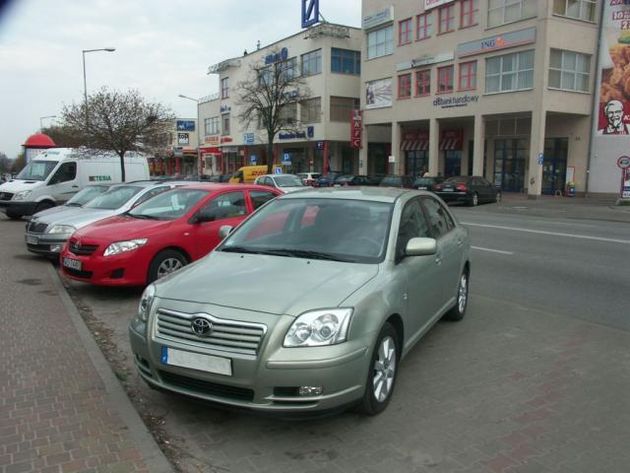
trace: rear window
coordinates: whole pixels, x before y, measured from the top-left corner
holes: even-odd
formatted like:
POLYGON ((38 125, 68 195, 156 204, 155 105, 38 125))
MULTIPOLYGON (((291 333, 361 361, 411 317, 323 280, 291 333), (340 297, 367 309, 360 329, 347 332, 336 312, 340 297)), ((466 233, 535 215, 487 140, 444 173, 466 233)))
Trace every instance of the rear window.
POLYGON ((468 181, 468 177, 464 176, 457 176, 453 177, 447 178, 445 182, 450 183, 467 183, 468 181))

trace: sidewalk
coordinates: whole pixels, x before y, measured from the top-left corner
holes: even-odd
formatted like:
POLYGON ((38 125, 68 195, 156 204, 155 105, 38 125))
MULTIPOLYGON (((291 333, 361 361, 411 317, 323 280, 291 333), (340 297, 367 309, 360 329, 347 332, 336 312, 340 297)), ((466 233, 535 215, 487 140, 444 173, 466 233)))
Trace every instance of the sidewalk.
POLYGON ((169 472, 173 470, 130 402, 48 262, 26 254, 23 242, 23 223, 9 221, 0 216, 0 230, 4 238, 0 250, 0 288, 1 292, 0 317, 2 328, 0 332, 0 472, 7 473, 38 471, 47 472, 169 472))

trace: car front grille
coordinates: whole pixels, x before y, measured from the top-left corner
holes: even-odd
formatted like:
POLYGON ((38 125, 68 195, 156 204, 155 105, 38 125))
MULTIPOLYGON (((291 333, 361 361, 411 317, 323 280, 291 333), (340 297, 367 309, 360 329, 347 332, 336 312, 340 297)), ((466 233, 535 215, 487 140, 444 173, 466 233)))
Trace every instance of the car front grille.
POLYGON ((27 231, 33 233, 44 233, 47 227, 47 224, 38 222, 29 221, 27 225, 27 231))
POLYGON ((196 392, 200 394, 209 395, 241 401, 252 401, 254 398, 254 391, 250 389, 224 385, 179 375, 164 371, 159 371, 159 375, 163 382, 170 385, 196 392))
POLYGON ((157 312, 157 336, 163 339, 180 342, 207 349, 216 350, 244 355, 257 356, 267 327, 261 324, 242 322, 223 319, 207 314, 189 314, 160 308, 157 312), (210 322, 212 326, 210 333, 202 338, 192 331, 192 321, 199 318, 203 318, 210 322))
POLYGON ((63 268, 64 272, 65 272, 72 276, 85 279, 90 279, 94 273, 90 271, 83 271, 70 268, 64 266, 63 268))
POLYGON ((12 193, 4 192, 0 192, 0 200, 11 200, 14 194, 12 193))
POLYGON ((84 244, 72 238, 69 243, 69 251, 76 255, 90 255, 94 253, 98 249, 98 245, 94 245, 84 244))

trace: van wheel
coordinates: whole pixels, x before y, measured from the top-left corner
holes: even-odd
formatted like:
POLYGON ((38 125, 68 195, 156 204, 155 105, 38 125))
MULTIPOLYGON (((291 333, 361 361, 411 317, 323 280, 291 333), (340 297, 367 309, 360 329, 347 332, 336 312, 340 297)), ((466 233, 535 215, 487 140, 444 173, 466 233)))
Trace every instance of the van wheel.
POLYGON ((188 264, 186 257, 181 252, 174 250, 164 250, 156 255, 149 268, 148 280, 147 283, 150 283, 167 275, 183 267, 188 264))
POLYGON ((50 201, 43 201, 39 203, 38 203, 35 209, 34 213, 37 213, 50 208, 54 207, 54 203, 53 205, 50 201))
POLYGON ((6 212, 6 214, 9 219, 16 220, 21 219, 22 215, 22 214, 14 212, 14 211, 7 209, 6 212))

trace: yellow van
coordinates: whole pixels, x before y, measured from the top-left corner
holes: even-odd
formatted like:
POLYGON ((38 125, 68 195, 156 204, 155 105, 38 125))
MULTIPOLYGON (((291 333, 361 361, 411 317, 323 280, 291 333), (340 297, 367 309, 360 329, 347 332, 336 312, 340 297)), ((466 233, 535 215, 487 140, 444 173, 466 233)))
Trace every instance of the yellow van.
POLYGON ((257 177, 263 175, 267 174, 267 165, 254 165, 250 166, 245 166, 238 169, 232 176, 229 180, 229 184, 248 183, 253 183, 257 177))

